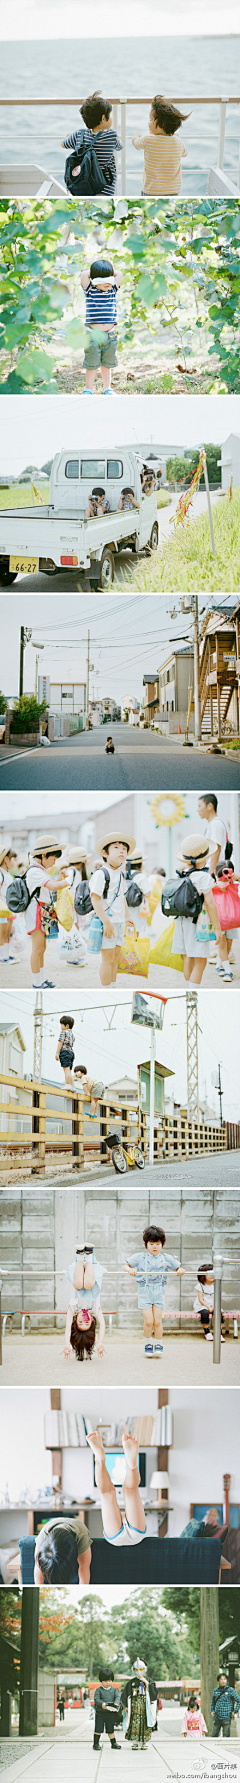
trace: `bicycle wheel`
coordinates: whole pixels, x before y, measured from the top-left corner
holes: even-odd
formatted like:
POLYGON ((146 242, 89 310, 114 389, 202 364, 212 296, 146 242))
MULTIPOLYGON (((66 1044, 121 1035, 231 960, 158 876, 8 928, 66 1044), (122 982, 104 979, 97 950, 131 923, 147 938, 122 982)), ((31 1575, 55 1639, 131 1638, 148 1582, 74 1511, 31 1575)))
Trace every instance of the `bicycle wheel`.
POLYGON ((134 1161, 137 1166, 143 1170, 145 1163, 144 1155, 139 1146, 134 1146, 134 1161))
POLYGON ((123 1150, 121 1146, 116 1150, 112 1150, 112 1157, 115 1169, 119 1173, 125 1173, 127 1170, 127 1162, 123 1150))

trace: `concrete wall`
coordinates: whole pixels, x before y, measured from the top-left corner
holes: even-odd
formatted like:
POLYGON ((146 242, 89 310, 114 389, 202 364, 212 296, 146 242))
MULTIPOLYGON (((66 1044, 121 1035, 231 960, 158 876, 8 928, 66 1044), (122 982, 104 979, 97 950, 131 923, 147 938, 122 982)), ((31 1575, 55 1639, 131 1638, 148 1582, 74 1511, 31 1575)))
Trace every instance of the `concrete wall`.
MULTIPOLYGON (((192 1307, 197 1270, 201 1262, 211 1259, 213 1240, 220 1240, 222 1253, 231 1258, 224 1275, 224 1299, 227 1306, 239 1305, 239 1269, 233 1258, 240 1255, 240 1200, 238 1192, 202 1190, 200 1195, 192 1190, 162 1191, 145 1189, 141 1186, 138 1190, 72 1189, 41 1191, 37 1189, 1 1191, 0 1199, 1 1265, 13 1264, 13 1275, 3 1289, 3 1308, 13 1306, 66 1308, 68 1303, 68 1285, 64 1275, 54 1283, 53 1269, 63 1271, 75 1253, 76 1242, 94 1242, 96 1253, 109 1270, 121 1270, 127 1257, 141 1246, 144 1226, 152 1221, 159 1223, 165 1229, 167 1249, 179 1256, 184 1267, 193 1270, 192 1280, 171 1276, 167 1284, 167 1308, 192 1307), (23 1287, 20 1276, 14 1275, 14 1266, 18 1263, 47 1273, 23 1287)), ((127 1276, 111 1274, 104 1278, 102 1297, 103 1308, 117 1308, 119 1324, 141 1329, 142 1320, 137 1308, 137 1289, 127 1276)))

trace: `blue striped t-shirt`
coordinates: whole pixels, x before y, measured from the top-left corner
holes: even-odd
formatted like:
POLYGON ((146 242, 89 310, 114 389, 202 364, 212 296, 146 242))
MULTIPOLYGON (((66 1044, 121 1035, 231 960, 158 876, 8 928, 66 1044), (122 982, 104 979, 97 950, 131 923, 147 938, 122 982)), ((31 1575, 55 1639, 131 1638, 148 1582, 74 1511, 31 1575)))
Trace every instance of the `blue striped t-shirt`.
MULTIPOLYGON (((96 135, 90 129, 86 128, 84 138, 84 146, 86 149, 92 144, 95 148, 96 154, 102 169, 109 168, 114 177, 111 186, 111 193, 114 192, 116 184, 116 165, 114 157, 114 150, 121 151, 123 146, 115 130, 111 129, 103 131, 99 130, 96 135)), ((64 141, 64 145, 66 149, 78 152, 81 145, 82 130, 77 130, 64 141)))
POLYGON ((105 290, 100 290, 95 283, 90 280, 86 290, 86 325, 88 326, 105 324, 109 326, 116 325, 117 321, 116 293, 118 288, 116 283, 112 283, 111 287, 105 290))

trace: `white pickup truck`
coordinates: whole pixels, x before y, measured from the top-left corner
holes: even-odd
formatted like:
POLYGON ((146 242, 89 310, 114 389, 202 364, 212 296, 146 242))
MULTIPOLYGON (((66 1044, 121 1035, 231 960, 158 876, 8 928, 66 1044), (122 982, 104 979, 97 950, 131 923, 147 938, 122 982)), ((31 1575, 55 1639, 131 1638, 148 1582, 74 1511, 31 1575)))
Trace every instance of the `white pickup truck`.
POLYGON ((110 589, 114 576, 114 555, 128 545, 137 555, 145 546, 156 551, 159 537, 156 491, 144 496, 141 481, 142 459, 137 450, 121 448, 110 455, 104 448, 99 456, 90 451, 62 451, 54 457, 50 479, 49 502, 45 505, 40 501, 24 508, 0 509, 0 587, 9 586, 20 575, 29 575, 30 585, 39 571, 52 576, 57 569, 85 572, 92 586, 102 589, 110 589), (110 512, 91 519, 85 519, 89 498, 95 488, 104 489, 106 499, 110 505, 110 512), (123 490, 131 488, 138 507, 119 511, 119 501, 123 490))

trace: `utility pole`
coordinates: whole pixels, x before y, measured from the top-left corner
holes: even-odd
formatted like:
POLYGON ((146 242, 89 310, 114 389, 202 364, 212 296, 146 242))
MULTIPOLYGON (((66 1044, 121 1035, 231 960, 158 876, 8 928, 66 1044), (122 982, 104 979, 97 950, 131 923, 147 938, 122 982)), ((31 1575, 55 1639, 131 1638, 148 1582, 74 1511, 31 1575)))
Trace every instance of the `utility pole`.
POLYGON ((200 683, 199 660, 199 625, 198 602, 198 596, 196 593, 193 598, 194 604, 194 693, 195 715, 195 739, 198 743, 201 739, 201 719, 200 696, 200 683))
POLYGON ((198 1074, 198 1024, 197 995, 196 991, 186 991, 186 998, 187 1042, 187 1097, 188 1121, 192 1120, 199 1121, 199 1097, 198 1074))
POLYGON ((206 1587, 200 1588, 201 1628, 201 1706, 209 1735, 212 1731, 213 1725, 210 1708, 213 1691, 216 1684, 219 1665, 219 1592, 217 1587, 206 1587))
POLYGON ((26 628, 22 625, 20 629, 20 648, 19 671, 19 700, 23 694, 24 663, 24 652, 26 644, 31 640, 32 634, 32 629, 26 628))
POLYGON ((220 1110, 220 1124, 222 1128, 223 1122, 222 1105, 223 1095, 221 1079, 221 1065, 219 1061, 218 1068, 218 1082, 217 1086, 219 1098, 220 1110))
POLYGON ((149 1164, 154 1165, 154 1124, 155 1102, 155 1070, 156 1048, 156 1034, 155 1029, 151 1029, 151 1036, 150 1069, 150 1124, 149 1147, 149 1164))
POLYGON ((34 1047, 33 1076, 35 1082, 41 1082, 42 1072, 42 1048, 43 1024, 42 990, 40 989, 36 991, 36 997, 34 1011, 34 1047))
POLYGON ((22 1595, 21 1640, 20 1679, 20 1710, 19 1733, 21 1737, 36 1736, 38 1729, 37 1700, 38 1696, 38 1649, 39 1627, 39 1589, 35 1585, 23 1587, 22 1595))
POLYGON ((90 630, 88 630, 87 639, 87 652, 86 675, 86 723, 88 728, 89 718, 89 680, 90 658, 90 630))

